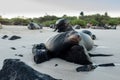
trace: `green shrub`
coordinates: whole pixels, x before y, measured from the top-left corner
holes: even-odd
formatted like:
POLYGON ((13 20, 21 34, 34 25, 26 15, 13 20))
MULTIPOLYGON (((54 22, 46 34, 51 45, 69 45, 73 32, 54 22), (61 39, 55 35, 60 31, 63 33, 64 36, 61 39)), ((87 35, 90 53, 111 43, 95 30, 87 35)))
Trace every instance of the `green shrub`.
POLYGON ((71 20, 70 23, 72 25, 80 25, 81 27, 85 27, 86 25, 86 21, 79 19, 74 19, 76 20, 71 20))

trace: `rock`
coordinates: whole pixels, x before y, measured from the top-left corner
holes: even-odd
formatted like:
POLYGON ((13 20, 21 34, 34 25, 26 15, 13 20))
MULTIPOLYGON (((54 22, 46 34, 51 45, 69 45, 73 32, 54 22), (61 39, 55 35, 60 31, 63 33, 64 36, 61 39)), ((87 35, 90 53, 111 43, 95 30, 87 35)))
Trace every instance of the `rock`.
POLYGON ((13 36, 9 38, 9 40, 13 40, 20 39, 22 37, 14 35, 13 36))
POLYGON ((24 55, 20 54, 17 56, 24 57, 22 56, 24 55))
POLYGON ((15 56, 23 57, 23 55, 21 54, 15 54, 15 56))
POLYGON ((53 78, 50 76, 46 74, 41 73, 35 70, 29 66, 27 65, 23 62, 18 59, 5 59, 3 64, 4 64, 1 70, 0 71, 0 80, 59 80, 54 78, 53 78))
POLYGON ((5 35, 1 38, 4 39, 9 38, 7 37, 9 36, 5 35))
POLYGON ((21 47, 25 48, 27 47, 23 46, 21 47))
POLYGON ((59 66, 57 65, 59 64, 55 64, 55 67, 59 66))
POLYGON ((12 50, 16 50, 16 48, 15 47, 11 47, 12 50))

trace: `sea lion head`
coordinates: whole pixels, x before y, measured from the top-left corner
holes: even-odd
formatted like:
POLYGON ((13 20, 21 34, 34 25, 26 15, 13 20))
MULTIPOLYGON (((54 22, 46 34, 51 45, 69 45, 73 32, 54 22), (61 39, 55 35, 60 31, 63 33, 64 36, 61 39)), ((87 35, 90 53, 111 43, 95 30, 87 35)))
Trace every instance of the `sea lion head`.
POLYGON ((62 19, 57 20, 55 24, 56 26, 55 27, 55 31, 58 30, 58 32, 65 32, 66 30, 69 26, 69 21, 66 19, 62 18, 62 19))
POLYGON ((74 31, 70 31, 66 36, 65 42, 70 42, 75 44, 79 44, 80 40, 81 42, 81 37, 78 32, 74 31))

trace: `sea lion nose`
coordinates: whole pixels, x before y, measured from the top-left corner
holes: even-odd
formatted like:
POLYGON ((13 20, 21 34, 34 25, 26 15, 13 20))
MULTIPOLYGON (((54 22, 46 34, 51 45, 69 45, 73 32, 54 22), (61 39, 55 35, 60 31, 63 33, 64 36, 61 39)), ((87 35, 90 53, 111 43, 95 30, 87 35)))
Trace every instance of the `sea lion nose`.
POLYGON ((76 36, 79 42, 81 39, 81 38, 79 34, 76 34, 76 36))
POLYGON ((76 34, 76 37, 80 38, 80 35, 78 34, 76 34))
POLYGON ((76 38, 80 38, 81 39, 80 35, 77 33, 72 35, 76 38))

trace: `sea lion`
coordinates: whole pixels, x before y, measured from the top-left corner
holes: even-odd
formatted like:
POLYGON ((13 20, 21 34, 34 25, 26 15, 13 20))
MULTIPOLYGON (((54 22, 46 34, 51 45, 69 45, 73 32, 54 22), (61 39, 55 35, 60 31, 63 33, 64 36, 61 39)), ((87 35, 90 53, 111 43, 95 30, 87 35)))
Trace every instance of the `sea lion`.
POLYGON ((39 57, 35 57, 37 52, 35 50, 36 47, 33 48, 33 53, 35 54, 34 57, 35 62, 40 63, 48 60, 52 58, 60 58, 70 62, 73 62, 78 64, 85 65, 92 64, 92 62, 90 56, 88 54, 86 49, 90 50, 91 48, 92 50, 92 45, 89 46, 89 42, 92 41, 90 37, 87 35, 83 33, 79 34, 78 32, 74 31, 66 31, 68 32, 63 32, 56 35, 52 37, 43 45, 43 44, 42 42, 42 47, 45 46, 44 50, 40 48, 41 44, 39 46, 38 44, 39 50, 39 57), (88 45, 89 47, 86 46, 88 45), (84 41, 85 39, 85 43, 84 41), (42 55, 42 59, 41 57, 42 55), (44 60, 43 58, 44 56, 44 60))
MULTIPOLYGON (((69 23, 67 19, 62 18, 62 19, 57 20, 55 26, 56 24, 54 32, 55 31, 56 31, 60 33, 61 32, 72 31, 76 31, 71 27, 73 26, 69 25, 69 23)), ((84 30, 80 31, 88 35, 94 40, 96 39, 96 36, 94 34, 93 35, 91 31, 87 30, 84 30)), ((80 27, 79 25, 76 25, 76 27, 80 27)), ((81 28, 79 28, 79 29, 80 29, 81 28)))
POLYGON ((35 23, 32 21, 28 24, 28 29, 33 30, 38 29, 42 29, 43 28, 42 25, 35 23))
POLYGON ((53 31, 56 31, 60 33, 60 32, 64 32, 74 30, 70 24, 69 26, 69 23, 67 19, 62 18, 62 19, 57 20, 55 24, 55 30, 53 31))
POLYGON ((94 41, 96 38, 96 37, 91 31, 87 30, 82 30, 83 33, 88 34, 94 41))
POLYGON ((60 58, 64 60, 78 64, 83 65, 82 67, 78 67, 76 70, 77 72, 82 71, 90 71, 96 68, 98 66, 94 65, 93 64, 93 63, 91 59, 92 55, 93 57, 96 56, 111 56, 113 55, 97 54, 92 54, 88 53, 87 49, 88 50, 91 50, 93 46, 91 45, 93 45, 93 41, 87 34, 83 33, 79 33, 75 31, 66 31, 68 32, 63 32, 56 35, 52 37, 45 43, 43 43, 33 46, 32 51, 32 52, 34 55, 34 60, 37 64, 40 63, 47 61, 53 58, 60 58))

